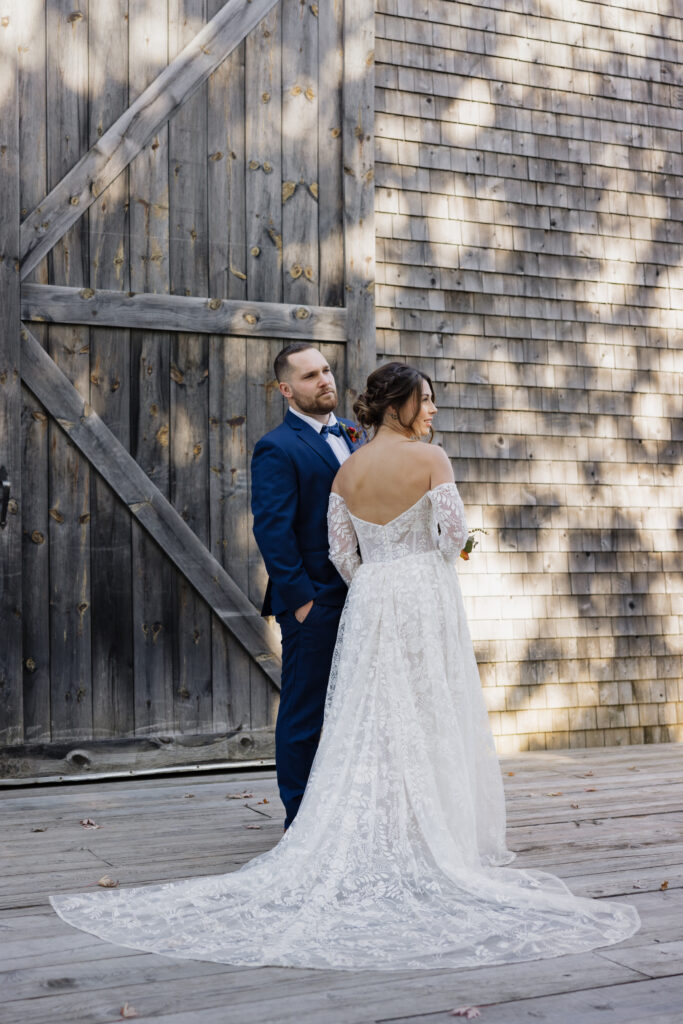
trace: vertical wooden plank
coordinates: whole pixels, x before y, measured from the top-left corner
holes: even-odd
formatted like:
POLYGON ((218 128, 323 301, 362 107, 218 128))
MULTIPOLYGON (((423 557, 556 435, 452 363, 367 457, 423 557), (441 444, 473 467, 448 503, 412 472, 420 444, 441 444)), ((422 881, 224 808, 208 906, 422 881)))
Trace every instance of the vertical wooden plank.
MULTIPOLYGON (((50 683, 48 465, 48 417, 44 409, 27 388, 22 388, 22 595, 24 738, 32 743, 50 739, 50 683)), ((24 0, 17 6, 18 24, 20 135, 21 174, 20 179, 22 217, 37 205, 47 192, 46 135, 47 116, 45 7, 44 0, 24 0)), ((30 282, 48 284, 47 259, 43 259, 27 278, 30 282)), ((36 323, 33 334, 45 348, 48 329, 36 323)))
MULTIPOLYGON (((241 45, 212 75, 208 84, 207 130, 209 230, 209 294, 213 297, 246 299, 247 291, 245 144, 245 44, 241 45)), ((246 396, 246 339, 218 336, 209 338, 209 499, 211 551, 246 593, 248 582, 247 554, 249 527, 247 493, 246 396)), ((223 624, 212 615, 212 676, 214 732, 250 724, 250 659, 239 643, 230 637, 223 624)), ((207 16, 213 18, 224 0, 209 0, 207 16)))
MULTIPOLYGON (((281 68, 282 12, 277 5, 246 39, 246 213, 248 256, 247 297, 254 300, 282 301, 282 101, 281 68)), ((283 405, 273 373, 272 362, 282 343, 263 340, 247 343, 246 364, 247 395, 246 414, 246 434, 249 457, 258 438, 282 421, 283 405)), ((268 726, 274 722, 277 702, 270 685, 256 665, 250 667, 251 723, 253 728, 268 726)), ((264 595, 266 578, 263 563, 252 534, 250 517, 248 543, 248 595, 259 607, 264 595)))
POLYGON ((0 462, 4 465, 12 484, 14 503, 7 517, 7 525, 0 532, 0 627, 3 633, 0 648, 0 736, 6 745, 23 740, 22 636, 21 523, 21 419, 19 244, 20 208, 19 173, 20 169, 17 48, 18 32, 16 4, 0 0, 0 223, 2 227, 0 246, 0 439, 0 462))
MULTIPOLYGON (((52 739, 88 737, 92 730, 90 582, 90 473, 86 462, 70 444, 57 424, 49 423, 50 582, 51 705, 52 739)), ((76 8, 72 0, 55 0, 47 5, 47 92, 50 102, 47 127, 48 185, 51 189, 88 149, 88 3, 82 3, 76 8)), ((48 352, 82 395, 89 396, 89 329, 80 327, 51 327, 49 333, 48 352)), ((81 219, 65 235, 51 253, 51 282, 72 286, 86 286, 89 276, 87 224, 81 219)))
MULTIPOLYGON (((95 736, 120 736, 132 733, 134 726, 131 597, 131 516, 98 474, 93 474, 91 501, 92 668, 93 680, 93 727, 95 736)), ((128 0, 89 0, 89 145, 93 145, 128 105, 128 0)), ((130 331, 105 327, 90 331, 90 404, 127 449, 130 444, 130 331)), ((117 290, 129 290, 128 231, 128 173, 122 173, 88 209, 91 268, 90 287, 117 290)))
POLYGON ((319 32, 318 45, 318 149, 319 171, 318 223, 319 245, 319 303, 325 306, 344 306, 343 282, 344 268, 342 154, 343 0, 332 0, 318 7, 319 32))
POLYGON ((348 340, 346 348, 346 413, 351 416, 353 401, 375 363, 374 283, 375 279, 374 192, 374 5, 368 0, 344 0, 343 152, 344 172, 344 260, 346 305, 348 309, 348 340))
MULTIPOLYGON (((174 727, 173 691, 174 675, 173 569, 165 556, 137 523, 132 523, 133 574, 132 589, 135 727, 136 733, 147 734, 174 727)), ((130 211, 130 269, 132 291, 164 293, 169 291, 168 130, 166 125, 129 166, 130 211)), ((131 338, 131 451, 135 459, 164 495, 169 498, 170 364, 170 334, 134 331, 131 338)), ((168 63, 168 16, 166 0, 156 0, 155 5, 135 5, 129 16, 129 102, 133 101, 168 63)))
POLYGON ((285 302, 318 304, 318 197, 319 193, 318 160, 318 24, 317 5, 303 3, 299 0, 281 0, 282 45, 282 179, 283 296, 285 302))
MULTIPOLYGON (((207 293, 208 243, 206 130, 207 126, 207 88, 203 85, 172 119, 169 128, 170 285, 172 293, 203 295, 207 293)), ((208 337, 174 333, 171 349, 171 500, 202 542, 209 544, 209 521, 206 498, 208 491, 208 337)), ((211 621, 209 609, 186 581, 175 576, 175 588, 178 604, 177 648, 178 666, 178 684, 175 693, 176 726, 181 732, 206 731, 212 727, 211 659, 211 621)), ((206 20, 206 0, 172 0, 169 6, 169 57, 174 57, 196 34, 206 20)))

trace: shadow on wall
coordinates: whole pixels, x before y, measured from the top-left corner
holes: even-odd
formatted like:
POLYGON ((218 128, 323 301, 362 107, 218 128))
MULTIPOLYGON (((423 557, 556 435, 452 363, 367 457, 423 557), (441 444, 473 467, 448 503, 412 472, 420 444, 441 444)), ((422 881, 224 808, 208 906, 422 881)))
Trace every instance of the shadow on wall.
MULTIPOLYGON (((390 190, 384 256, 385 274, 379 319, 387 334, 383 358, 405 357, 435 376, 444 425, 439 439, 451 456, 473 522, 492 530, 462 574, 483 678, 502 747, 636 742, 683 737, 679 627, 681 572, 678 537, 683 436, 680 382, 674 371, 681 338, 683 179, 679 106, 683 67, 676 60, 676 25, 664 15, 582 4, 563 22, 555 4, 539 2, 533 14, 454 3, 440 5, 441 19, 452 18, 449 37, 436 24, 404 22, 384 3, 386 48, 378 48, 387 73, 381 101, 390 115, 404 112, 405 141, 378 168, 378 184, 390 190)), ((390 116, 380 126, 380 136, 391 138, 390 116)))

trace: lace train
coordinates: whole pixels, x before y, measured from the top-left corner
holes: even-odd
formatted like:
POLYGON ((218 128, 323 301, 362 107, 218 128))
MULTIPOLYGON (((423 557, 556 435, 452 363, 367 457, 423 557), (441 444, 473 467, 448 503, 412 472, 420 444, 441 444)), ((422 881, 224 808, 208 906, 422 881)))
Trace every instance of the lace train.
POLYGON ((452 490, 421 501, 384 528, 355 519, 334 499, 330 505, 332 552, 352 578, 335 652, 320 746, 298 816, 276 847, 231 873, 146 887, 51 897, 55 910, 67 922, 117 944, 178 957, 239 964, 350 969, 454 968, 558 956, 621 941, 638 930, 638 913, 630 905, 575 897, 559 879, 545 872, 504 867, 515 856, 506 849, 503 789, 455 569, 444 554, 461 544, 464 519, 458 523, 452 490), (439 533, 432 513, 450 499, 453 523, 442 510, 439 533))

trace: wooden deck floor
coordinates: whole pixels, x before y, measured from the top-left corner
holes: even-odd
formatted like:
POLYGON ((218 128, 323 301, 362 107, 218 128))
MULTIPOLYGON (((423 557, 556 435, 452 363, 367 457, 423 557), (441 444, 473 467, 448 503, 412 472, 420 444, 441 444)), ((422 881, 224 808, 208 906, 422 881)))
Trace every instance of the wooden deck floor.
POLYGON ((639 908, 643 929, 628 941, 597 952, 515 965, 458 971, 355 973, 269 968, 243 968, 166 958, 116 947, 64 925, 47 903, 48 893, 84 890, 106 873, 124 884, 153 882, 230 870, 274 844, 281 834, 282 814, 272 773, 212 774, 1 790, 0 799, 3 827, 0 842, 0 1019, 3 1024, 99 1024, 120 1020, 125 1003, 137 1011, 136 1020, 181 1024, 365 1024, 397 1022, 432 1024, 453 1020, 452 1008, 479 1006, 481 1024, 517 1024, 523 1022, 565 1024, 683 1023, 683 745, 653 746, 535 753, 504 759, 510 847, 518 852, 518 865, 542 867, 562 876, 577 894, 624 898, 639 908), (101 828, 85 829, 78 821, 92 818, 101 828), (252 793, 252 797, 226 800, 227 795, 252 793))

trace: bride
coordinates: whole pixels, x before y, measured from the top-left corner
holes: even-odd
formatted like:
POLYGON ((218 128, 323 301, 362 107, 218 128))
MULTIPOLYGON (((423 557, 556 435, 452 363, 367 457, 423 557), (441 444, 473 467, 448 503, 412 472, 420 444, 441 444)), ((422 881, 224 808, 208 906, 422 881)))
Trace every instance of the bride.
POLYGON ((335 478, 328 511, 330 557, 349 587, 334 654, 320 743, 299 813, 279 844, 234 872, 147 887, 50 897, 56 912, 67 922, 117 944, 176 957, 239 964, 348 969, 454 968, 528 960, 584 951, 623 940, 639 929, 638 913, 630 905, 575 897, 557 877, 541 871, 505 867, 515 856, 506 849, 502 783, 454 564, 468 536, 463 507, 444 450, 415 442, 430 435, 436 408, 430 378, 406 365, 391 362, 373 372, 353 409, 372 439, 347 459, 335 478))

